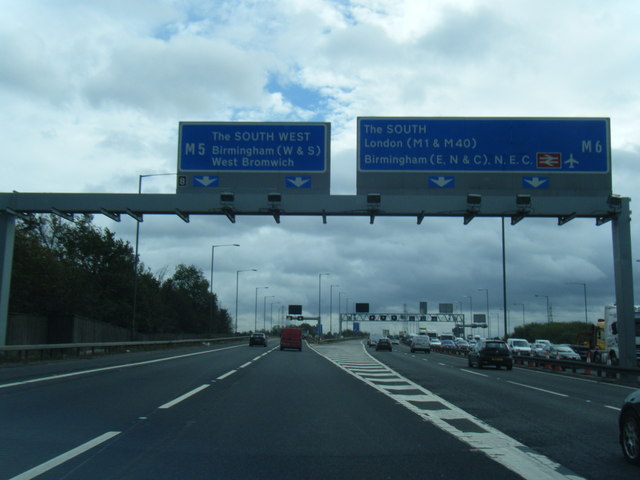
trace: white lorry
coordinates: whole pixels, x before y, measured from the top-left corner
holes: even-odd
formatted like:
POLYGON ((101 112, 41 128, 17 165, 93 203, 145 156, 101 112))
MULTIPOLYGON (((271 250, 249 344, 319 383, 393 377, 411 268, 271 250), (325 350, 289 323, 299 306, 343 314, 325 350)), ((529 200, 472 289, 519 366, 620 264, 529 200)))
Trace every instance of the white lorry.
MULTIPOLYGON (((616 366, 619 362, 618 330, 617 321, 617 311, 615 305, 607 305, 604 310, 604 325, 603 327, 604 345, 607 361, 616 366)), ((634 306, 635 333, 636 357, 640 362, 640 306, 634 306)))

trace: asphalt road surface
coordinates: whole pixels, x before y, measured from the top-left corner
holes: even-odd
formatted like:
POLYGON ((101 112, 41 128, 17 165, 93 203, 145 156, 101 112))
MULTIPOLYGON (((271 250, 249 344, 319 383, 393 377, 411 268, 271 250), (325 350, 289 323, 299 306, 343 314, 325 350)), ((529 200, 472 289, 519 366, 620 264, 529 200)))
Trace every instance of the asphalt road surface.
POLYGON ((624 463, 617 440, 617 410, 630 388, 601 382, 514 367, 513 371, 467 368, 465 358, 436 354, 410 354, 407 347, 394 345, 394 352, 374 352, 357 341, 303 347, 303 351, 279 351, 277 340, 272 339, 268 347, 250 347, 244 343, 25 366, 0 368, 0 479, 249 479, 359 479, 467 478, 480 479, 541 478, 639 479, 640 469, 624 463))

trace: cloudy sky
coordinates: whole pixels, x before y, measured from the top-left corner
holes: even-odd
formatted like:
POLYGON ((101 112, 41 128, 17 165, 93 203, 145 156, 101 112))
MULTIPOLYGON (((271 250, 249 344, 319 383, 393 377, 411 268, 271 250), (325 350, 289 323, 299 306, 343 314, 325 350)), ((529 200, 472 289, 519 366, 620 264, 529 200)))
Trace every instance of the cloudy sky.
MULTIPOLYGON (((331 123, 331 194, 356 194, 356 120, 357 116, 606 117, 611 119, 613 192, 635 199, 640 151, 640 34, 637 29, 640 2, 625 0, 372 0, 350 1, 308 0, 239 1, 195 0, 3 0, 0 18, 0 143, 4 152, 0 164, 0 191, 135 193, 140 175, 176 172, 179 121, 318 121, 331 123)), ((332 291, 334 313, 348 302, 368 302, 375 312, 417 311, 420 300, 429 302, 429 311, 437 310, 437 303, 453 303, 457 311, 486 313, 488 293, 491 322, 502 325, 502 278, 500 218, 477 218, 465 227, 461 218, 427 218, 418 226, 414 218, 379 218, 370 226, 368 217, 332 218, 324 225, 319 217, 284 217, 278 226, 271 217, 239 217, 235 225, 223 217, 193 217, 188 225, 177 218, 146 216, 140 230, 140 256, 151 271, 171 276, 177 263, 194 264, 210 277, 211 245, 239 243, 240 247, 215 248, 213 283, 224 305, 234 314, 237 270, 258 269, 240 274, 239 329, 253 327, 256 289, 260 312, 267 294, 267 312, 289 304, 303 304, 306 315, 317 315, 319 273, 331 273, 322 277, 322 311, 327 314, 332 291)), ((611 225, 596 227, 593 219, 578 219, 560 227, 555 219, 526 219, 513 227, 506 221, 508 297, 512 326, 522 323, 523 304, 526 322, 546 321, 546 299, 548 295, 554 321, 584 320, 584 283, 587 289, 589 320, 601 317, 604 305, 614 302, 611 225)), ((159 176, 143 178, 143 193, 175 193, 175 177, 159 176)), ((134 244, 135 222, 129 217, 118 223, 99 216, 96 221, 134 244)), ((639 226, 632 224, 635 255, 639 226)))

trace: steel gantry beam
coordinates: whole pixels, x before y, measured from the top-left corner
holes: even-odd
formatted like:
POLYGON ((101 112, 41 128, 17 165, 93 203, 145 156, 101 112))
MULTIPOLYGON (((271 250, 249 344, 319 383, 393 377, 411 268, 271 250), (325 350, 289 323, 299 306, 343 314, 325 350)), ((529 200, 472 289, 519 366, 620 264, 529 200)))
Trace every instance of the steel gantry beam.
MULTIPOLYGON (((575 218, 594 218, 598 226, 612 220, 617 301, 622 318, 633 312, 633 298, 629 199, 616 196, 578 196, 563 197, 561 202, 553 195, 540 195, 532 198, 528 195, 487 194, 447 195, 402 194, 330 195, 323 194, 285 195, 278 192, 237 194, 233 193, 122 194, 88 193, 14 193, 0 193, 0 345, 6 345, 6 337, 15 228, 15 218, 25 218, 36 213, 53 213, 71 221, 76 214, 102 214, 117 222, 124 213, 140 223, 145 215, 176 215, 187 223, 192 215, 224 215, 233 223, 241 216, 257 215, 270 216, 279 224, 282 216, 319 216, 325 224, 330 216, 368 216, 372 224, 376 216, 414 217, 419 226, 425 217, 460 217, 466 224, 476 217, 510 217, 513 225, 526 218, 556 217, 560 226, 575 218)), ((634 319, 631 314, 620 331, 631 331, 634 319)), ((632 361, 631 352, 621 354, 621 362, 628 363, 632 361)))
POLYGON ((320 216, 324 221, 331 216, 408 216, 417 218, 419 224, 425 217, 436 216, 459 217, 510 217, 518 219, 540 217, 556 217, 564 222, 575 217, 586 217, 609 220, 616 212, 615 206, 611 206, 610 197, 577 196, 565 198, 560 202, 553 196, 540 196, 533 199, 519 195, 431 195, 409 194, 325 195, 321 194, 289 195, 276 193, 264 194, 201 194, 195 193, 163 194, 45 193, 0 193, 0 211, 12 215, 23 215, 33 213, 54 213, 70 220, 74 214, 103 214, 116 221, 120 215, 128 215, 141 222, 144 215, 177 215, 187 222, 188 215, 225 215, 233 221, 236 217, 244 215, 266 215, 278 218, 289 215, 320 216))

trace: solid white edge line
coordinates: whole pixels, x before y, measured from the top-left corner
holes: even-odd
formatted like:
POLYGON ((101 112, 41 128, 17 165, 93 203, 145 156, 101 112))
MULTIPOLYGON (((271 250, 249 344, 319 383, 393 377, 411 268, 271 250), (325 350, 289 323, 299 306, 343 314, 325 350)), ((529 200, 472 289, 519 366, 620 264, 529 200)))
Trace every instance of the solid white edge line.
POLYGON ((236 348, 242 347, 245 345, 237 345, 213 350, 209 350, 205 351, 169 357, 128 364, 116 365, 112 366, 74 372, 43 377, 22 381, 4 384, 0 384, 0 389, 9 387, 41 382, 55 380, 70 377, 93 373, 118 369, 158 363, 166 361, 211 353, 236 348))
POLYGON ((237 370, 234 369, 216 378, 218 379, 215 380, 222 380, 226 378, 235 373, 236 373, 237 370))
MULTIPOLYGON (((566 379, 570 379, 599 384, 599 385, 606 386, 621 388, 634 391, 637 387, 606 382, 606 381, 599 380, 595 379, 601 377, 584 378, 580 378, 569 375, 562 375, 561 378, 566 379)), ((522 372, 527 372, 540 375, 550 375, 544 371, 540 371, 530 370, 525 368, 520 370, 522 372)))
POLYGON ((210 386, 209 384, 204 384, 196 388, 191 391, 184 394, 171 401, 157 408, 162 409, 166 409, 170 408, 175 405, 192 396, 210 386))
POLYGON ((634 387, 625 385, 622 385, 610 383, 597 382, 602 384, 611 386, 625 389, 630 390, 636 390, 637 388, 638 387, 634 387))
POLYGON ((508 383, 539 391, 559 396, 564 397, 569 397, 568 395, 548 390, 516 382, 510 381, 508 379, 507 383, 508 383))
POLYGON ((54 468, 79 455, 99 445, 121 433, 120 431, 110 431, 91 440, 50 460, 23 473, 13 477, 8 480, 30 480, 54 468))

